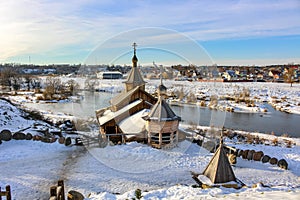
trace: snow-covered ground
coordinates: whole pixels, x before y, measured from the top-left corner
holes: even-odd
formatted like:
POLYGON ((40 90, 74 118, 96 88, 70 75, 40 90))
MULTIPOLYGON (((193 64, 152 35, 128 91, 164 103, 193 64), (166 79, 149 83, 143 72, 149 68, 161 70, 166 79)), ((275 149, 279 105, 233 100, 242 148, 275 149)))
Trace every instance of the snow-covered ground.
POLYGON ((32 120, 26 119, 21 116, 26 114, 25 113, 20 111, 19 109, 12 105, 8 102, 4 100, 0 99, 0 109, 1 107, 0 114, 0 125, 1 129, 0 130, 7 129, 14 131, 16 131, 27 127, 32 125, 35 122, 32 120))
POLYGON ((286 159, 289 164, 289 170, 284 170, 272 165, 259 162, 243 160, 239 157, 236 165, 233 169, 236 176, 248 186, 239 190, 224 188, 201 189, 191 187, 195 183, 191 177, 190 171, 202 172, 213 155, 198 146, 187 141, 182 142, 175 148, 171 150, 158 150, 151 147, 133 142, 125 145, 109 146, 105 148, 94 148, 85 150, 84 147, 69 147, 56 143, 49 144, 35 141, 8 141, 0 145, 1 156, 0 161, 0 186, 11 184, 13 199, 48 199, 50 186, 55 184, 57 180, 64 179, 67 191, 76 190, 93 200, 104 199, 131 199, 134 195, 134 191, 138 188, 142 190, 144 199, 187 199, 212 198, 255 199, 259 198, 264 199, 295 199, 300 193, 300 162, 299 145, 289 149, 282 147, 239 145, 238 148, 248 148, 262 150, 271 155, 286 159), (260 182, 271 187, 262 187, 260 182), (255 189, 251 186, 255 184, 259 184, 255 189))
MULTIPOLYGON (((57 142, 53 143, 43 143, 39 141, 25 140, 13 140, 0 144, 0 187, 4 188, 7 184, 11 185, 13 198, 18 200, 49 199, 49 187, 54 184, 60 179, 65 179, 66 191, 76 190, 82 193, 89 200, 110 199, 130 199, 135 197, 135 190, 140 188, 144 199, 210 199, 214 198, 225 199, 298 199, 300 195, 300 143, 298 138, 288 138, 297 144, 289 148, 282 146, 258 145, 238 143, 227 139, 226 144, 242 149, 260 150, 273 157, 286 159, 289 165, 288 171, 266 163, 245 160, 238 158, 237 163, 233 168, 235 175, 248 186, 239 190, 224 188, 213 188, 207 189, 193 188, 192 185, 196 184, 192 178, 190 171, 201 173, 209 162, 213 154, 193 143, 186 141, 179 143, 178 147, 168 150, 158 150, 145 145, 133 142, 125 145, 109 146, 105 148, 88 148, 77 146, 67 147, 57 142)), ((191 83, 192 86, 185 87, 185 83, 164 81, 166 86, 171 89, 183 87, 187 91, 201 92, 207 95, 219 92, 222 96, 246 86, 251 89, 251 96, 257 96, 258 101, 272 101, 274 96, 284 102, 289 102, 291 108, 299 106, 299 85, 294 84, 292 88, 287 84, 262 83, 232 84, 220 84, 220 87, 215 87, 217 83, 191 83)), ((0 130, 7 129, 15 131, 31 126, 35 121, 23 118, 21 113, 16 107, 0 99, 0 130)), ((154 90, 158 82, 151 81, 147 90, 154 90)))

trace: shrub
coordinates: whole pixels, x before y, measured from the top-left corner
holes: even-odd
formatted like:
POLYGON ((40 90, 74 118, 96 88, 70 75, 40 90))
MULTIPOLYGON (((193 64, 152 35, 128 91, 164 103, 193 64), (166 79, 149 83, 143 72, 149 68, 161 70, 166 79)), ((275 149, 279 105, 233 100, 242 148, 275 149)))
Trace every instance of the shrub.
POLYGON ((136 189, 135 192, 135 196, 137 199, 141 199, 143 197, 142 194, 141 190, 140 189, 136 189))
POLYGON ((44 100, 43 96, 38 96, 37 95, 36 100, 44 100))
POLYGON ((247 134, 246 139, 247 137, 246 141, 247 143, 252 144, 254 139, 254 136, 250 134, 247 134))
POLYGON ((292 146, 292 141, 290 140, 286 140, 286 146, 287 148, 291 148, 292 146))
POLYGON ((272 142, 274 145, 275 146, 277 146, 279 142, 278 143, 278 138, 277 137, 273 139, 272 142))

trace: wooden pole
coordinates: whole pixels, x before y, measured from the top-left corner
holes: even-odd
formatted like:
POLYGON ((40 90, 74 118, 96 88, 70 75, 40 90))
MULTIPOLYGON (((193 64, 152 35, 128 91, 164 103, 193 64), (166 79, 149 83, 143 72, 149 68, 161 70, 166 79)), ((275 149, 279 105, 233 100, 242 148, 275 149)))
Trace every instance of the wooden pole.
POLYGON ((160 131, 159 134, 159 148, 161 148, 162 144, 162 131, 160 131))
POLYGON ((2 200, 1 187, 0 188, 0 200, 2 200))
POLYGON ((64 181, 63 180, 59 180, 58 182, 58 186, 61 186, 61 200, 65 200, 65 196, 64 185, 64 181))
POLYGON ((7 200, 11 200, 11 190, 10 185, 7 185, 6 187, 6 191, 7 193, 6 198, 7 200))
POLYGON ((50 189, 50 197, 54 197, 52 196, 57 197, 57 186, 51 186, 50 189))
POLYGON ((125 137, 122 133, 122 144, 126 143, 125 142, 125 137))
POLYGON ((152 144, 151 143, 151 126, 150 122, 148 122, 149 124, 149 129, 147 134, 148 136, 148 145, 152 144))

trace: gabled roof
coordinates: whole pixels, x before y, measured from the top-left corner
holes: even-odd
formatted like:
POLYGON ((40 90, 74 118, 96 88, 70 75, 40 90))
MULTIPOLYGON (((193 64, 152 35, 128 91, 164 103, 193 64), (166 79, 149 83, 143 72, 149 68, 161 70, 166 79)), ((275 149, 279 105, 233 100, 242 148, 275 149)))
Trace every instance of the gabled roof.
POLYGON ((133 108, 144 101, 141 100, 137 100, 119 110, 115 112, 113 112, 110 110, 105 111, 102 116, 99 116, 98 119, 99 124, 102 125, 106 123, 127 112, 129 112, 130 109, 133 108))
POLYGON ((118 124, 123 133, 128 134, 139 134, 145 131, 146 129, 145 125, 146 126, 145 122, 142 117, 147 115, 149 112, 149 110, 148 109, 144 109, 126 118, 120 122, 118 124))
MULTIPOLYGON (((116 106, 120 104, 125 101, 127 101, 127 104, 133 100, 131 97, 133 95, 138 92, 143 94, 153 100, 155 102, 150 102, 152 103, 156 102, 156 98, 152 96, 152 95, 141 89, 139 88, 141 87, 137 86, 135 88, 127 92, 125 91, 123 91, 119 94, 114 97, 110 100, 110 103, 112 106, 116 106)), ((143 100, 145 100, 144 98, 143 100)))
POLYGON ((132 95, 138 90, 139 90, 139 87, 135 87, 135 88, 127 92, 124 90, 118 95, 117 95, 110 100, 111 105, 117 105, 121 102, 128 98, 132 95))
POLYGON ((208 177, 211 181, 213 183, 226 183, 232 181, 236 181, 236 178, 232 169, 225 151, 222 142, 212 158, 210 162, 204 171, 203 174, 208 177))
POLYGON ((163 121, 170 121, 179 120, 180 122, 181 118, 178 116, 177 116, 166 102, 164 99, 160 98, 159 99, 156 104, 152 107, 148 116, 143 118, 146 120, 163 121))

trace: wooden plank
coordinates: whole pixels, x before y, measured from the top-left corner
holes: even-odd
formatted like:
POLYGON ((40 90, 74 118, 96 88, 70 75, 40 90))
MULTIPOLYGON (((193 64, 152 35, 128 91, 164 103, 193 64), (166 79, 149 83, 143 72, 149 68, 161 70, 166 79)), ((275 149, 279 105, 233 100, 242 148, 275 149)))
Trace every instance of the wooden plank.
POLYGON ((7 193, 6 198, 7 200, 11 200, 11 190, 10 185, 7 185, 6 187, 6 191, 7 193))
POLYGON ((51 186, 50 189, 50 197, 54 197, 52 196, 56 197, 57 195, 57 186, 51 186))
POLYGON ((65 200, 65 196, 64 181, 63 180, 59 180, 58 182, 58 186, 61 187, 60 196, 61 194, 61 200, 65 200))
POLYGON ((10 186, 6 186, 6 191, 1 191, 1 186, 0 189, 0 200, 2 200, 2 196, 6 197, 6 200, 11 200, 11 193, 10 186))
POLYGON ((56 189, 56 192, 57 196, 61 196, 60 195, 62 191, 62 187, 60 186, 59 185, 56 189))

